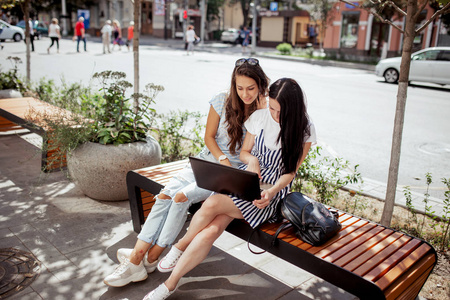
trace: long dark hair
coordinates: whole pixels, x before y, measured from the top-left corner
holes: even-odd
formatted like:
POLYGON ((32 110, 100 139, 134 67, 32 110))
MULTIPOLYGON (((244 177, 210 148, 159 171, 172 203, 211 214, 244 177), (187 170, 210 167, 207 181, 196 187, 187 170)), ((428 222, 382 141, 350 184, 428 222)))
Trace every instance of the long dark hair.
POLYGON ((236 150, 240 149, 242 145, 243 131, 242 126, 246 119, 257 109, 259 101, 259 95, 266 95, 269 83, 269 79, 259 65, 252 65, 245 63, 240 66, 235 67, 232 74, 230 92, 225 105, 226 112, 225 113, 225 118, 227 125, 227 131, 230 141, 228 145, 231 154, 235 154, 236 150), (245 76, 253 79, 257 84, 259 93, 257 98, 246 111, 245 105, 238 95, 236 87, 236 76, 245 76))
POLYGON ((306 109, 305 97, 303 91, 295 80, 288 78, 282 78, 273 83, 269 89, 269 97, 278 101, 280 105, 280 111, 279 122, 281 129, 277 141, 281 143, 283 168, 283 173, 290 173, 296 171, 297 165, 300 160, 303 153, 304 138, 310 135, 309 118, 306 109))

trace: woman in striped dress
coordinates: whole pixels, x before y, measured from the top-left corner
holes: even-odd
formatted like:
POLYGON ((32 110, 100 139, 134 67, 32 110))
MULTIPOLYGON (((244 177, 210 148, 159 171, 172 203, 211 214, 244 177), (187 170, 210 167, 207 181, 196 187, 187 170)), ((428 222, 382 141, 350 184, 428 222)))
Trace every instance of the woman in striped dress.
POLYGON ((269 108, 255 111, 244 124, 247 130, 240 156, 241 161, 245 164, 242 168, 259 174, 261 180, 274 185, 270 188, 261 192, 261 199, 248 201, 222 194, 215 194, 209 197, 203 204, 200 210, 196 212, 184 237, 175 244, 169 252, 176 251, 180 255, 170 257, 171 261, 166 263, 175 266, 169 278, 154 290, 145 296, 144 300, 155 299, 165 299, 174 292, 181 277, 191 270, 206 258, 214 242, 218 238, 233 219, 245 219, 253 228, 264 222, 273 221, 276 217, 276 208, 279 202, 289 191, 296 173, 307 154, 312 144, 316 142, 315 129, 308 116, 303 92, 295 80, 283 78, 272 84, 269 90, 269 108))
MULTIPOLYGON (((138 236, 134 248, 119 248, 116 255, 120 264, 113 272, 104 279, 104 283, 110 286, 119 287, 135 282, 145 280, 157 267, 160 272, 170 272, 174 267, 159 258, 162 252, 174 242, 181 230, 186 220, 188 210, 191 205, 202 201, 211 195, 211 191, 199 188, 196 184, 190 164, 174 176, 157 196, 155 203, 138 236)), ((267 107, 266 99, 269 80, 259 64, 258 60, 254 58, 242 58, 237 60, 231 78, 230 90, 219 93, 209 101, 210 105, 205 132, 205 146, 197 156, 202 159, 230 166, 237 167, 243 163, 238 159, 246 131, 243 124, 255 110, 267 107)), ((167 256, 170 262, 172 257, 180 257, 175 247, 167 256)))

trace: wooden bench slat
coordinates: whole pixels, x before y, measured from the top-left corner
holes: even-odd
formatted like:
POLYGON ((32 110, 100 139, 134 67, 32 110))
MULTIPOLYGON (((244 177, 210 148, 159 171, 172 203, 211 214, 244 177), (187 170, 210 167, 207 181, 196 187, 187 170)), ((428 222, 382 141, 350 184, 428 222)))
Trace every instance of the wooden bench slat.
POLYGON ((404 235, 401 237, 370 259, 371 264, 367 264, 362 266, 353 272, 371 281, 375 279, 378 274, 380 274, 380 264, 385 263, 388 258, 393 254, 397 252, 399 248, 411 241, 411 237, 404 235), (372 271, 375 266, 376 270, 372 271))
POLYGON ((177 174, 179 170, 183 169, 187 163, 189 161, 187 160, 181 160, 183 161, 179 161, 171 163, 149 167, 137 170, 135 172, 147 177, 151 175, 153 180, 158 181, 158 175, 161 174, 169 175, 173 176, 177 174))
POLYGON ((352 251, 341 257, 337 260, 333 262, 333 263, 342 267, 354 261, 360 256, 371 249, 378 243, 383 240, 388 236, 392 234, 393 234, 394 231, 388 229, 384 229, 378 234, 372 237, 364 243, 362 243, 356 248, 352 250, 352 251))
MULTIPOLYGON (((368 240, 375 236, 383 230, 385 228, 383 228, 379 226, 374 226, 371 230, 364 232, 359 236, 357 237, 352 241, 348 243, 344 243, 340 249, 335 251, 324 258, 324 259, 328 261, 333 262, 338 259, 349 253, 353 253, 354 249, 361 246, 361 244, 365 244, 368 240)), ((321 252, 318 252, 317 255, 320 256, 322 255, 321 252)))
POLYGON ((414 270, 409 273, 405 273, 400 276, 396 281, 401 283, 397 285, 387 288, 385 294, 387 299, 395 299, 403 293, 409 289, 414 289, 414 284, 419 285, 419 290, 424 284, 434 265, 435 261, 435 256, 430 253, 417 262, 414 267, 414 270))
POLYGON ((377 281, 380 277, 384 275, 399 262, 407 256, 409 255, 420 245, 421 241, 416 239, 410 239, 408 242, 395 248, 386 259, 378 264, 369 272, 363 276, 367 279, 373 281, 377 281))
POLYGON ((361 227, 342 238, 338 240, 334 243, 330 245, 315 253, 316 256, 321 257, 324 259, 329 255, 330 255, 335 252, 338 251, 350 243, 351 243, 360 236, 364 234, 369 231, 377 225, 372 223, 367 223, 361 227))
MULTIPOLYGON (((420 244, 419 240, 414 239, 406 245, 401 249, 395 253, 397 257, 392 256, 382 264, 380 266, 376 272, 382 271, 375 277, 374 282, 383 290, 385 289, 393 282, 403 273, 414 265, 418 261, 426 255, 430 249, 429 245, 423 244, 419 246, 421 247, 415 248, 420 244)), ((376 274, 374 269, 367 276, 373 276, 376 274)))
POLYGON ((344 266, 344 268, 355 273, 360 276, 366 272, 367 272, 370 267, 369 265, 363 265, 370 260, 397 240, 404 235, 398 232, 396 232, 389 236, 385 239, 378 243, 351 262, 344 266))

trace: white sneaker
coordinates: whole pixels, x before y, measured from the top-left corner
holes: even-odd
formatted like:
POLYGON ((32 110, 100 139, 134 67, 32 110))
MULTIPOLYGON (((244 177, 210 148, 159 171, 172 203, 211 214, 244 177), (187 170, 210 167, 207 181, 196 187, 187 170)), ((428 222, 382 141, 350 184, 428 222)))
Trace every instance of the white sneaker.
POLYGON ((121 287, 126 285, 132 282, 136 282, 145 280, 148 276, 142 262, 138 265, 135 265, 129 262, 127 257, 115 270, 112 274, 107 276, 104 280, 104 283, 109 286, 116 287, 121 287))
POLYGON ((169 297, 175 290, 171 291, 170 292, 164 283, 163 283, 160 285, 155 289, 147 294, 143 299, 144 300, 163 300, 169 297))
MULTIPOLYGON (((120 263, 122 263, 125 259, 129 258, 133 250, 134 249, 126 248, 120 248, 119 250, 118 248, 116 255, 119 262, 120 263)), ((147 273, 151 273, 155 271, 157 267, 159 260, 157 260, 154 262, 150 263, 147 259, 147 254, 145 254, 143 261, 144 266, 147 272, 147 273)))
POLYGON ((179 259, 183 253, 184 252, 180 250, 174 246, 172 246, 170 250, 166 256, 162 259, 161 260, 158 265, 158 270, 163 273, 167 272, 171 272, 175 267, 179 259))

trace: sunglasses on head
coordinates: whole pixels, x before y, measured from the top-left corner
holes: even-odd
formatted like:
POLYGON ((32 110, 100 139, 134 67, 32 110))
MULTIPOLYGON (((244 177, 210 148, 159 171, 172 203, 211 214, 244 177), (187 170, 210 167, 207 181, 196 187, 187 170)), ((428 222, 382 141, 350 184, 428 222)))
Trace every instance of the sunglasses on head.
POLYGON ((239 67, 246 63, 248 63, 250 65, 255 66, 259 64, 259 60, 255 58, 240 58, 242 59, 238 59, 235 64, 236 67, 239 67))

